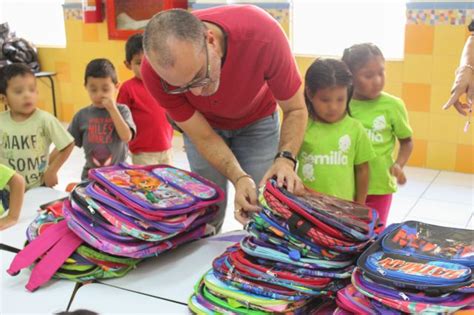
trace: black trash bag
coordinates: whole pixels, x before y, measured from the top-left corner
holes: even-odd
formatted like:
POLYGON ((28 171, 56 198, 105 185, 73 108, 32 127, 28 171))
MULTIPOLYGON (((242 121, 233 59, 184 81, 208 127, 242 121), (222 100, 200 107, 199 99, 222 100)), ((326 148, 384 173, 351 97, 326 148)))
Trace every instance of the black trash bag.
POLYGON ((10 38, 4 43, 2 48, 3 54, 8 62, 15 63, 23 63, 30 67, 34 72, 40 72, 40 64, 39 66, 37 51, 33 44, 22 38, 10 38))
MULTIPOLYGON (((0 48, 4 46, 3 45, 7 40, 9 36, 10 33, 8 23, 6 22, 0 24, 0 48)), ((6 58, 3 54, 3 50, 1 48, 0 51, 0 64, 3 60, 4 61, 6 62, 6 58)), ((1 64, 0 66, 1 68, 1 64)))
POLYGON ((0 24, 0 68, 9 64, 14 63, 23 63, 30 67, 32 71, 36 72, 40 71, 40 69, 36 47, 31 43, 25 39, 17 37, 14 32, 11 32, 8 23, 4 23, 0 24))

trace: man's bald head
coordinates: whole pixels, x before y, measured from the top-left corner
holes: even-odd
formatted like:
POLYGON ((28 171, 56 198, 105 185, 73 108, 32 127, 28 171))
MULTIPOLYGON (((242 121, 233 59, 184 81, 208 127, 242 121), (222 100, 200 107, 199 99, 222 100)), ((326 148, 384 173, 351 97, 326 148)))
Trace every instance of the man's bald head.
POLYGON ((197 48, 203 46, 203 38, 206 31, 206 28, 202 21, 187 11, 182 9, 174 9, 161 12, 152 17, 145 29, 143 40, 143 45, 146 56, 152 55, 157 63, 164 68, 173 67, 176 61, 175 55, 170 44, 175 41, 182 41, 191 43, 197 48))

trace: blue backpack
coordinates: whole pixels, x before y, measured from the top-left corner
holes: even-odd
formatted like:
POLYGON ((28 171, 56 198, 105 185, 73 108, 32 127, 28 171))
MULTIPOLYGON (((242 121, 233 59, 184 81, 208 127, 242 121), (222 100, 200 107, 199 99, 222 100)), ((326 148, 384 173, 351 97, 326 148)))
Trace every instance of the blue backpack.
POLYGON ((473 281, 471 269, 474 265, 474 242, 472 230, 443 227, 415 221, 410 221, 388 227, 381 237, 366 251, 362 254, 358 261, 358 267, 362 270, 363 275, 379 283, 401 288, 420 290, 434 294, 439 294, 447 292, 452 292, 460 288, 470 286, 473 281))

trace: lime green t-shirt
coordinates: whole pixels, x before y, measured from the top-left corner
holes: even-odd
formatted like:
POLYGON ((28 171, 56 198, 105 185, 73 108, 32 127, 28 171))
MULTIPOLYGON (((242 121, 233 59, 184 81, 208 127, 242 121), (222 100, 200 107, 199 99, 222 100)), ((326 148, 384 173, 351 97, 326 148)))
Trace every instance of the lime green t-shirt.
POLYGON ((412 130, 409 124, 407 112, 403 100, 384 92, 375 100, 351 100, 350 105, 351 116, 360 121, 365 128, 376 154, 376 158, 369 162, 370 175, 369 188, 368 194, 376 195, 391 194, 397 190, 396 180, 390 173, 390 168, 394 162, 393 155, 396 139, 405 139, 412 136, 412 130))
MULTIPOLYGON (((2 164, 0 164, 0 190, 2 190, 6 187, 8 183, 15 173, 15 171, 8 167, 2 164)), ((1 200, 0 201, 0 215, 2 215, 5 209, 3 207, 1 200)))
POLYGON ((308 188, 334 196, 348 200, 354 200, 356 192, 355 165, 363 164, 373 158, 375 155, 367 135, 363 127, 359 122, 347 115, 341 120, 332 124, 317 122, 309 120, 302 146, 297 158, 299 162, 298 174, 308 188))
POLYGON ((52 142, 59 151, 63 149, 75 140, 72 137, 56 118, 50 114, 42 110, 36 109, 32 116, 26 120, 21 122, 17 122, 11 119, 10 111, 0 113, 0 163, 8 166, 13 169, 24 177, 27 189, 43 185, 43 175, 48 165, 49 151, 52 142))

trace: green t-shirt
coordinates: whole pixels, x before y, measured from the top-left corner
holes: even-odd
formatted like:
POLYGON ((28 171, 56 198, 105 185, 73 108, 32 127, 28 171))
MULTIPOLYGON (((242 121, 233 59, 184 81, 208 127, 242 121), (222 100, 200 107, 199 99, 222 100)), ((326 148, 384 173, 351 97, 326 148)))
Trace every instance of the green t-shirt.
POLYGON ((0 163, 8 166, 16 171, 25 178, 26 185, 26 189, 41 186, 43 183, 43 175, 48 165, 49 153, 51 142, 59 150, 63 149, 75 140, 72 137, 56 118, 50 114, 42 110, 36 109, 32 116, 26 120, 21 122, 17 122, 11 119, 10 111, 0 113, 0 163))
POLYGON ((390 168, 394 162, 393 155, 396 139, 404 139, 412 136, 412 130, 409 124, 407 112, 403 101, 395 96, 383 92, 377 99, 365 101, 357 100, 351 100, 350 105, 351 116, 360 121, 365 128, 376 154, 376 158, 369 162, 370 175, 369 188, 368 194, 375 195, 380 195, 394 193, 397 189, 396 180, 390 173, 390 168))
POLYGON ((355 170, 355 165, 363 164, 373 158, 375 155, 367 135, 363 127, 359 122, 347 115, 343 119, 335 123, 330 124, 309 120, 302 146, 298 155, 299 166, 298 173, 303 182, 307 187, 316 191, 339 197, 348 200, 354 200, 356 191, 355 170))
MULTIPOLYGON (((15 171, 8 167, 2 164, 0 164, 0 190, 2 190, 6 187, 8 183, 15 173, 15 171)), ((0 201, 0 215, 2 215, 5 209, 3 207, 1 200, 0 201)))

